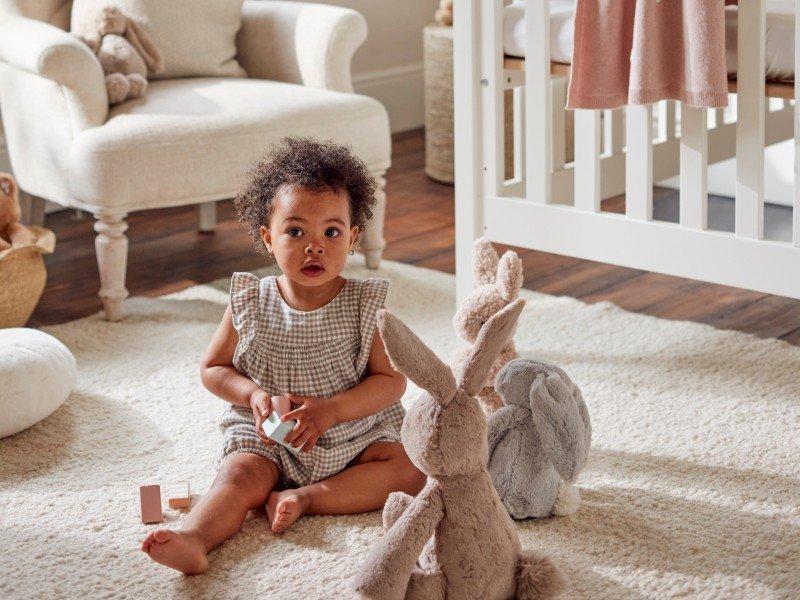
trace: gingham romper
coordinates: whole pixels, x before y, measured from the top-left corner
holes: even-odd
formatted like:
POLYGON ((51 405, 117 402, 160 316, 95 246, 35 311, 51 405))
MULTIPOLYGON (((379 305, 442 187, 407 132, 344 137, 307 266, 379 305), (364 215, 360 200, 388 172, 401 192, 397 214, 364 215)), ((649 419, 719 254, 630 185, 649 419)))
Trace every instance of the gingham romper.
MULTIPOLYGON (((280 295, 274 275, 259 279, 251 273, 237 272, 232 275, 230 298, 234 326, 240 336, 233 358, 233 365, 272 396, 288 393, 321 397, 328 397, 355 386, 365 377, 368 358, 376 326, 376 313, 384 305, 389 283, 383 278, 348 279, 337 296, 323 307, 312 311, 300 311, 288 306, 280 295)), ((245 452, 259 454, 275 462, 280 469, 284 487, 304 486, 329 477, 339 472, 368 445, 377 441, 399 442, 404 410, 399 402, 371 416, 335 425, 320 436, 312 451, 295 453, 280 445, 266 446, 256 434, 252 409, 234 405, 227 408, 220 424, 224 437, 220 461, 233 453, 245 452)))

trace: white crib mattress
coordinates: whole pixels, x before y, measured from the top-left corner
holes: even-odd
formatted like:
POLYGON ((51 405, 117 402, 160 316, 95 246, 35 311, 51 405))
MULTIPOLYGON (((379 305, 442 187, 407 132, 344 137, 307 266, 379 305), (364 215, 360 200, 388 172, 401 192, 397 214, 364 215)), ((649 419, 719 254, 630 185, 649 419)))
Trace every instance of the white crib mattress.
MULTIPOLYGON (((794 0, 766 0, 767 17, 766 22, 766 79, 772 81, 794 81, 794 0)), ((575 4, 574 0, 550 0, 551 30, 551 61, 570 65, 572 57, 574 30, 574 16, 575 4)), ((506 55, 524 58, 526 33, 524 17, 525 5, 524 0, 517 0, 505 7, 504 22, 504 51, 506 55)), ((729 75, 735 76, 737 63, 736 55, 737 41, 737 10, 729 7, 726 11, 726 23, 727 63, 729 75)))

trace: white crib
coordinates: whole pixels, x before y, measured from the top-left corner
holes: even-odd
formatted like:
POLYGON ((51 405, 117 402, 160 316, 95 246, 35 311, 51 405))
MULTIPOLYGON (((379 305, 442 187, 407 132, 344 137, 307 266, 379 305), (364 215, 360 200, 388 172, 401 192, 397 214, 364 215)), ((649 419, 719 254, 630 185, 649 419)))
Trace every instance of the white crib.
MULTIPOLYGON (((738 79, 730 85, 735 106, 729 111, 690 108, 671 102, 606 111, 576 110, 574 116, 574 162, 565 162, 565 106, 568 66, 551 64, 549 0, 528 0, 526 10, 526 59, 510 59, 503 54, 503 0, 463 0, 457 3, 454 22, 456 251, 457 296, 459 301, 472 289, 471 242, 482 235, 494 242, 776 294, 800 299, 800 153, 798 147, 800 115, 794 108, 799 84, 765 84, 765 0, 739 0, 738 79), (792 241, 764 240, 764 147, 792 137, 795 141, 792 241), (707 164, 736 157, 735 232, 708 230, 707 164), (680 175, 679 223, 653 221, 653 182, 680 175), (511 180, 505 174, 503 93, 506 89, 514 89, 514 166, 511 180), (625 193, 625 215, 601 212, 601 199, 625 193), (680 134, 676 134, 676 108, 680 115, 680 134)), ((794 36, 795 66, 800 69, 800 36, 794 36)), ((796 0, 795 31, 800 31, 800 2, 796 0)))

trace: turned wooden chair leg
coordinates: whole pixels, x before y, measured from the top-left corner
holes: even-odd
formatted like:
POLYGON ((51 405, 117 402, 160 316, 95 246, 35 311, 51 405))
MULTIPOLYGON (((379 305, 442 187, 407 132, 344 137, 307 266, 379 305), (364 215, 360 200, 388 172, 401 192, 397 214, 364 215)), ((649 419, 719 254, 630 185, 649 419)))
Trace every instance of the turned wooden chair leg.
POLYGON ((96 220, 94 228, 97 233, 95 243, 101 286, 99 294, 102 301, 106 319, 112 321, 119 321, 123 315, 123 302, 128 295, 125 284, 128 249, 128 240, 124 233, 129 228, 125 221, 126 213, 102 213, 95 215, 96 220))
POLYGON ((371 173, 379 185, 376 191, 376 204, 373 210, 373 218, 367 223, 365 231, 360 234, 359 241, 359 247, 365 256, 366 266, 371 269, 375 269, 379 268, 384 248, 386 244, 383 234, 386 200, 385 186, 386 182, 385 177, 385 170, 371 173))
POLYGON ((212 201, 199 204, 198 209, 199 231, 203 233, 209 233, 214 232, 216 225, 216 202, 212 201))
POLYGON ((21 211, 21 220, 23 224, 34 226, 44 226, 45 220, 45 207, 46 203, 45 199, 41 198, 20 190, 19 196, 21 211))

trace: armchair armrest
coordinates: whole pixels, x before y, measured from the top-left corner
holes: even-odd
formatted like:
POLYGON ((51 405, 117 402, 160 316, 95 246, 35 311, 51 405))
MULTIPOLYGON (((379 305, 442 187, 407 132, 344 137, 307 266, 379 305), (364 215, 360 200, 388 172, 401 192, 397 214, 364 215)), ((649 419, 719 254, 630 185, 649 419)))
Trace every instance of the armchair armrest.
POLYGON ((366 38, 367 26, 364 17, 354 10, 329 5, 271 0, 245 0, 242 15, 242 26, 237 39, 239 61, 251 77, 303 84, 307 86, 345 92, 353 92, 350 68, 353 55, 366 38))
POLYGON ((29 73, 43 77, 68 88, 67 101, 75 105, 71 107, 73 125, 81 129, 103 123, 108 113, 108 101, 103 72, 99 62, 90 49, 77 38, 52 25, 24 17, 4 15, 0 30, 0 62, 29 73))

